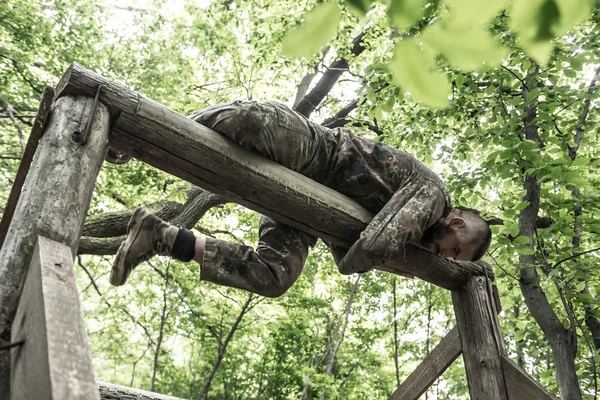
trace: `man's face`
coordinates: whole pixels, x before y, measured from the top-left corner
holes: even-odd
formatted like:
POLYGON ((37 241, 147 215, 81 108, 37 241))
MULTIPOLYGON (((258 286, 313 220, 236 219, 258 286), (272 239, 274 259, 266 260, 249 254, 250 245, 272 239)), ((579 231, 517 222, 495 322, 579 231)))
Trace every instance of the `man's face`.
POLYGON ((469 240, 469 229, 462 218, 456 217, 449 220, 444 220, 434 229, 426 231, 421 241, 421 245, 433 253, 443 258, 453 258, 459 260, 469 261, 473 260, 475 254, 477 249, 472 240, 469 240))

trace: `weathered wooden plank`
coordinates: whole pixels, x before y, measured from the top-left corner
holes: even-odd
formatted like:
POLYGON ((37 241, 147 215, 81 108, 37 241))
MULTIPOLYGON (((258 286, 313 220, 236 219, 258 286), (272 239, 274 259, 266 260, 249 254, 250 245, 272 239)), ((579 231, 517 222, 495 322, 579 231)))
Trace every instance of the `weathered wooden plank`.
MULTIPOLYGON (((73 63, 57 87, 57 95, 78 94, 93 96, 98 86, 103 86, 100 98, 117 118, 111 138, 111 145, 132 153, 141 160, 245 206, 336 244, 347 245, 353 243, 373 216, 353 200, 264 158, 248 152, 216 133, 135 92, 73 63)), ((470 276, 484 273, 486 267, 478 264, 445 260, 409 245, 405 252, 394 259, 383 269, 405 275, 412 275, 448 289, 461 288, 470 276)))
MULTIPOLYGON (((66 96, 57 100, 54 104, 50 119, 40 142, 33 162, 26 180, 4 244, 0 252, 0 345, 9 341, 11 322, 15 314, 22 287, 31 259, 37 235, 41 234, 53 240, 66 244, 75 255, 75 253, 98 173, 106 154, 109 128, 109 114, 106 107, 99 104, 94 116, 90 134, 86 145, 82 146, 76 140, 87 125, 88 117, 92 110, 93 98, 66 96)), ((0 352, 0 393, 9 393, 10 372, 10 362, 6 352, 0 352)))
POLYGON ((508 400, 508 396, 500 357, 503 351, 503 347, 500 330, 493 303, 494 299, 486 277, 472 277, 463 289, 452 291, 452 298, 463 351, 463 357, 468 380, 471 399, 476 400, 508 400))
POLYGON ((450 331, 431 352, 429 352, 425 358, 398 388, 397 390, 390 395, 389 400, 417 400, 445 371, 460 355, 462 351, 459 334, 458 327, 454 326, 450 331))
POLYGON ((178 400, 182 400, 182 399, 166 395, 156 393, 139 389, 131 388, 119 385, 103 382, 97 382, 101 400, 178 400))
POLYGON ((2 247, 23 186, 26 177, 38 144, 49 116, 55 89, 51 87, 46 87, 43 94, 37 114, 20 162, 19 167, 12 186, 0 223, 0 249, 2 247))
POLYGON ((65 245, 39 235, 16 315, 12 331, 12 341, 25 340, 24 345, 11 349, 11 397, 15 400, 21 399, 52 400, 87 400, 100 399, 93 373, 92 360, 83 319, 73 267, 72 249, 65 245))
POLYGON ((555 396, 542 386, 534 379, 526 373, 507 356, 503 354, 501 357, 501 361, 504 374, 506 380, 506 384, 510 400, 559 400, 559 398, 555 396))

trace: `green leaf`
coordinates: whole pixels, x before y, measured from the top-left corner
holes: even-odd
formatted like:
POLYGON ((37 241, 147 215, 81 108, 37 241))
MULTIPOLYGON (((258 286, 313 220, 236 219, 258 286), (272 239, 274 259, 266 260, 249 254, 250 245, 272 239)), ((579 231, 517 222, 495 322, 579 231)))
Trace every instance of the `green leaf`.
POLYGON ((485 23, 500 12, 504 8, 508 5, 509 1, 507 0, 488 0, 484 1, 464 0, 447 0, 446 3, 449 6, 450 10, 447 17, 453 25, 460 27, 477 25, 481 25, 485 23))
POLYGON ((556 32, 556 35, 561 35, 565 33, 575 25, 589 17, 593 6, 594 0, 556 0, 560 14, 560 25, 556 32))
POLYGON ((310 57, 317 53, 320 49, 335 37, 338 27, 340 19, 340 10, 336 2, 329 2, 320 4, 306 14, 305 21, 300 27, 289 30, 283 42, 283 54, 290 57, 310 57))
POLYGON ((392 0, 388 12, 389 18, 394 26, 400 29, 405 29, 414 25, 423 13, 426 0, 392 0))
POLYGON ((564 75, 571 78, 575 78, 577 75, 575 71, 572 69, 568 68, 563 71, 564 75))
POLYGON ((527 327, 528 323, 528 322, 524 320, 521 320, 516 322, 516 326, 520 329, 525 329, 527 327))
MULTIPOLYGON (((529 103, 537 98, 539 94, 539 89, 537 88, 532 90, 527 93, 527 102, 529 103)), ((537 145, 536 146, 537 148, 537 145)))
POLYGON ((517 224, 512 223, 512 224, 507 225, 504 232, 505 232, 506 235, 515 236, 518 234, 520 229, 519 228, 517 224))
POLYGON ((508 53, 508 49, 502 47, 495 41, 489 32, 485 31, 482 27, 467 25, 469 28, 459 28, 449 29, 443 28, 441 24, 434 24, 424 30, 421 36, 422 41, 426 43, 439 52, 445 55, 449 62, 454 66, 464 71, 470 71, 480 69, 483 65, 490 66, 498 66, 502 60, 508 53))
POLYGON ((542 41, 547 41, 553 39, 555 35, 555 32, 560 20, 560 10, 555 0, 545 0, 541 5, 537 17, 537 31, 535 35, 535 40, 542 41))
POLYGON ((517 248, 517 253, 521 254, 522 255, 532 255, 536 252, 533 249, 529 248, 517 248))
POLYGON ((372 1, 370 0, 345 0, 345 3, 348 8, 349 9, 355 14, 361 17, 365 15, 368 11, 371 5, 372 1))
POLYGON ((428 106, 434 108, 442 108, 448 105, 448 97, 450 94, 450 86, 445 76, 437 70, 432 69, 435 65, 434 55, 431 51, 422 50, 414 40, 400 40, 396 46, 393 58, 389 66, 394 78, 395 82, 401 86, 403 90, 410 92, 415 99, 422 102, 428 106))
POLYGON ((517 332, 516 333, 514 339, 517 343, 518 342, 522 340, 523 340, 527 332, 527 330, 521 330, 517 332))
POLYGON ((528 237, 526 236, 519 236, 513 240, 513 244, 517 245, 521 245, 528 244, 530 241, 528 237))
POLYGON ((578 71, 582 71, 583 66, 582 65, 579 61, 573 60, 571 60, 570 65, 573 70, 578 71))
POLYGON ((553 47, 550 41, 555 35, 559 25, 560 17, 560 11, 555 0, 516 0, 513 9, 511 21, 511 28, 516 31, 518 36, 518 41, 529 54, 540 64, 545 64, 549 57, 553 47))

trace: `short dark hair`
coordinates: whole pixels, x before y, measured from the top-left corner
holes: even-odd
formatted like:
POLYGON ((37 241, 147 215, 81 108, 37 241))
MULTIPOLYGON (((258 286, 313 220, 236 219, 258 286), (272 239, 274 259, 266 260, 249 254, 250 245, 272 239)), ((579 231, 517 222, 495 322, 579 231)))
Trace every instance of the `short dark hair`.
POLYGON ((471 261, 476 261, 482 258, 485 254, 490 245, 492 237, 492 232, 488 225, 483 241, 480 244, 473 256, 474 259, 471 261))
POLYGON ((470 219, 476 221, 476 225, 486 232, 483 235, 483 240, 479 241, 479 245, 476 250, 473 257, 472 261, 476 261, 482 258, 485 254, 490 245, 492 237, 492 232, 487 221, 482 218, 479 211, 475 209, 460 206, 455 208, 460 210, 461 214, 466 213, 471 215, 470 219))

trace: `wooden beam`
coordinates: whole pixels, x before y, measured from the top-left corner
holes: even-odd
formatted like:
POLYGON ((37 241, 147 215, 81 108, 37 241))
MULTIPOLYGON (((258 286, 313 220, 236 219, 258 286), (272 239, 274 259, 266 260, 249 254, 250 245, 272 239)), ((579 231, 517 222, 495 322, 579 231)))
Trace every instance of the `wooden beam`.
MULTIPOLYGON (((0 346, 10 341, 10 329, 17 307, 38 234, 67 245, 74 256, 78 244, 82 228, 99 170, 106 154, 109 128, 109 113, 104 105, 98 104, 92 119, 87 144, 83 145, 77 141, 85 130, 92 115, 94 100, 88 97, 64 96, 54 103, 51 117, 46 127, 27 177, 4 243, 0 252, 0 346)), ((0 393, 10 393, 10 364, 7 352, 0 352, 0 393)))
MULTIPOLYGON (((57 87, 57 96, 76 94, 94 96, 98 87, 102 86, 100 100, 107 105, 116 120, 111 137, 111 145, 123 151, 132 153, 135 157, 156 167, 233 201, 335 244, 348 246, 356 240, 372 218, 371 214, 356 202, 291 170, 243 149, 215 132, 117 83, 111 81, 74 63, 62 78, 57 87)), ((387 270, 403 275, 415 276, 448 289, 461 288, 471 276, 485 274, 486 266, 475 263, 444 260, 409 244, 403 253, 389 262, 387 270)))
POLYGON ((101 400, 144 400, 182 400, 182 399, 170 396, 147 391, 114 384, 103 382, 97 382, 101 400))
POLYGON ((72 252, 69 247, 61 243, 39 236, 16 315, 11 338, 13 343, 24 340, 24 344, 11 350, 11 399, 62 400, 89 400, 100 399, 93 373, 92 360, 82 314, 73 266, 72 252))
POLYGON ((463 351, 463 355, 471 399, 476 400, 509 400, 501 362, 501 355, 504 351, 500 330, 497 318, 491 286, 486 277, 472 277, 462 290, 452 291, 452 298, 463 351))
POLYGON ((503 354, 501 356, 501 361, 504 374, 506 380, 506 384, 510 400, 560 400, 537 382, 537 381, 527 374, 516 364, 509 358, 503 354))
POLYGON ((399 387, 397 390, 390 395, 389 400, 416 400, 434 383, 437 378, 443 374, 446 370, 460 355, 462 351, 459 334, 458 327, 454 326, 450 331, 431 352, 429 352, 425 358, 419 365, 399 387))

